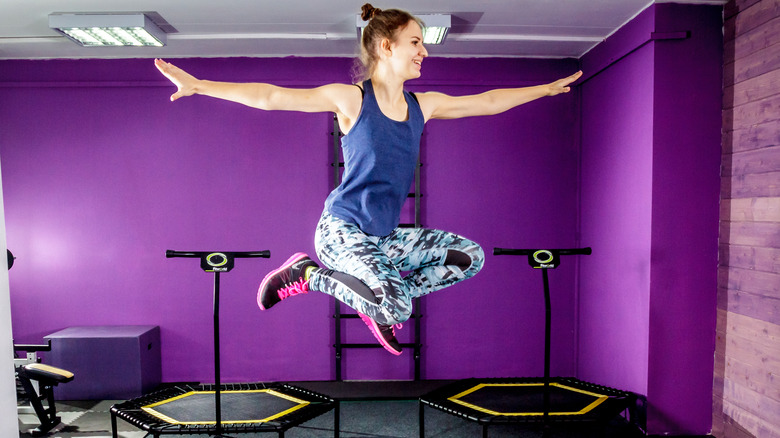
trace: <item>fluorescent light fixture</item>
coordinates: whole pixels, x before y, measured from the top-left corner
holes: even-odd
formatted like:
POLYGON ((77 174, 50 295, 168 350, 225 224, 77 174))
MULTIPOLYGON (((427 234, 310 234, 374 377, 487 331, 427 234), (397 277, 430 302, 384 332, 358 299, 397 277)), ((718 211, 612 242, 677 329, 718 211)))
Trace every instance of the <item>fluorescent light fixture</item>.
POLYGON ((166 44, 166 34, 149 17, 142 13, 104 14, 77 13, 54 13, 49 15, 49 27, 61 33, 73 41, 85 47, 126 46, 148 46, 161 47, 166 44))
POLYGON ((443 41, 451 25, 451 15, 447 14, 437 14, 435 15, 429 15, 419 16, 419 17, 425 26, 423 30, 423 44, 441 44, 443 41))
MULTIPOLYGON (((416 15, 423 23, 425 26, 423 29, 423 44, 441 44, 443 41, 451 25, 451 14, 432 14, 430 15, 416 15)), ((358 39, 361 39, 362 31, 369 22, 362 20, 361 15, 357 15, 356 23, 357 27, 358 39)))

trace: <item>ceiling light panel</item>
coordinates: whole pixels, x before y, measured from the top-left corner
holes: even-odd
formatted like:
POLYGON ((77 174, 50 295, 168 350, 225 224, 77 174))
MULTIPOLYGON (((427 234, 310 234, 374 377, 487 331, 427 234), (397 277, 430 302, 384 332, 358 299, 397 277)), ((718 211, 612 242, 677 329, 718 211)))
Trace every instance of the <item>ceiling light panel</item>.
POLYGON ((73 41, 85 47, 128 46, 146 46, 161 47, 166 44, 166 34, 149 17, 142 13, 124 14, 63 13, 49 14, 49 27, 61 33, 73 41))

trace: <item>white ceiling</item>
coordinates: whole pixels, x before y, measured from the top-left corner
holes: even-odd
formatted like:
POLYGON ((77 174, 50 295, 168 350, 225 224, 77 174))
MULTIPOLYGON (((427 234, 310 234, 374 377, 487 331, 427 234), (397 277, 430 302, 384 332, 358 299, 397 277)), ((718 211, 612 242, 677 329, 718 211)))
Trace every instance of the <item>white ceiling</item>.
MULTIPOLYGON (((365 0, 164 0, 1 0, 0 5, 0 59, 77 58, 116 58, 266 56, 354 56, 357 48, 356 16, 365 0), (140 12, 148 13, 169 32, 167 46, 162 48, 82 48, 48 28, 48 14, 55 12, 140 12)), ((396 7, 416 14, 451 13, 453 26, 443 45, 427 47, 432 56, 495 56, 560 58, 579 57, 651 4, 669 2, 665 0, 395 0, 391 2, 372 1, 376 7, 396 7)), ((676 3, 701 4, 724 4, 726 0, 677 0, 676 3)))

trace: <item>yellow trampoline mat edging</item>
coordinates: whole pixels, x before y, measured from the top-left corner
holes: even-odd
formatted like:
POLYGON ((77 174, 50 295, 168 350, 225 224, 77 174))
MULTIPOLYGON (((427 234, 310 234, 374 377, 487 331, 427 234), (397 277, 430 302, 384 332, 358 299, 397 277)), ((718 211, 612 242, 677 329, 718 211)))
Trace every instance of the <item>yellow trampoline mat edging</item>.
MULTIPOLYGON (((545 412, 498 412, 463 401, 458 399, 485 387, 515 387, 544 386, 544 383, 539 383, 523 383, 501 384, 479 384, 467 390, 449 398, 449 401, 462 405, 474 410, 485 413, 498 416, 543 416, 545 412)), ((590 411, 608 399, 608 396, 579 389, 553 382, 549 385, 591 396, 597 399, 588 405, 581 410, 576 412, 549 412, 548 415, 553 416, 567 416, 582 415, 590 411)))
MULTIPOLYGON (((262 419, 233 421, 223 421, 222 424, 239 424, 262 423, 274 420, 304 407, 310 404, 310 402, 293 397, 271 389, 264 389, 262 390, 249 390, 227 391, 221 391, 221 394, 230 393, 267 393, 274 396, 279 397, 298 404, 286 410, 262 419)), ((199 393, 204 394, 214 394, 216 391, 191 391, 180 395, 148 405, 142 407, 141 409, 145 412, 167 423, 175 425, 209 425, 216 424, 216 420, 212 421, 196 421, 184 422, 174 419, 155 410, 154 408, 161 405, 199 393)))

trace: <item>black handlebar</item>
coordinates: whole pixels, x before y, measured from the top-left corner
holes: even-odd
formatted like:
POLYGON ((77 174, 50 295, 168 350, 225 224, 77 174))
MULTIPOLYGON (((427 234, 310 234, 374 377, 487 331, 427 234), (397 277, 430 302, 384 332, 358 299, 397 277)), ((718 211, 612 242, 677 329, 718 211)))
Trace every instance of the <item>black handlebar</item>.
MULTIPOLYGON (((494 248, 493 255, 532 255, 541 249, 516 249, 494 248)), ((585 248, 563 249, 552 249, 544 250, 559 255, 589 255, 593 252, 590 247, 583 247, 585 248)))
POLYGON ((270 251, 266 250, 262 251, 248 252, 221 252, 217 251, 203 252, 190 252, 182 251, 166 250, 166 258, 181 257, 199 258, 216 253, 220 253, 233 258, 254 258, 252 257, 270 258, 270 251))

